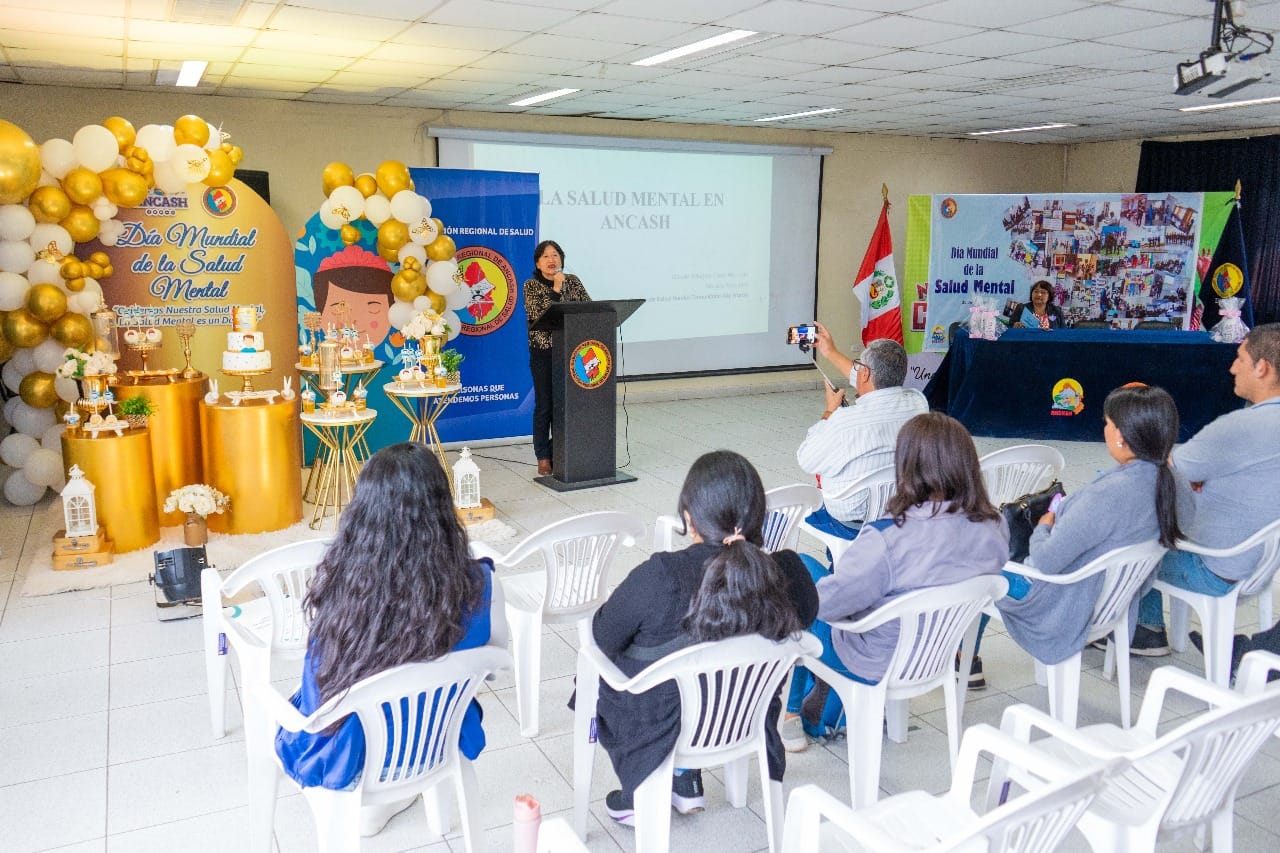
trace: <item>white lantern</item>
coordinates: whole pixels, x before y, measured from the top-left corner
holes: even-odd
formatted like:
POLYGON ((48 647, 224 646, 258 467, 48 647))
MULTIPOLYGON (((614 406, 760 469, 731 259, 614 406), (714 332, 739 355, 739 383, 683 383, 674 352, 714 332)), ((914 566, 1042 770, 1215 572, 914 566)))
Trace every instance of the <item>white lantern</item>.
POLYGON ((96 535, 98 527, 94 494, 95 486, 84 477, 84 473, 79 466, 73 464, 69 472, 69 479, 61 494, 64 506, 65 537, 70 538, 96 535))
POLYGON ((455 494, 454 499, 457 506, 462 509, 481 507, 480 482, 480 472, 476 464, 472 460, 469 448, 463 447, 458 460, 453 467, 453 475, 455 494))

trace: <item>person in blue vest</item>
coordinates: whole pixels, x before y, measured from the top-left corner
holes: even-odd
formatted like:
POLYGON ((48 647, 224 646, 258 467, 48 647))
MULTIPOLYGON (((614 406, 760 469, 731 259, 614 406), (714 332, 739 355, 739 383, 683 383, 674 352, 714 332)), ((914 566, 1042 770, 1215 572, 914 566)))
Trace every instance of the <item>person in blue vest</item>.
MULTIPOLYGON (((290 700, 305 716, 361 680, 405 663, 434 660, 456 650, 492 645, 506 647, 508 634, 499 586, 494 580, 492 560, 471 558, 466 532, 458 520, 446 474, 433 453, 422 443, 404 442, 381 449, 366 461, 357 480, 354 498, 341 515, 336 536, 317 567, 304 602, 311 624, 300 689, 290 700)), ((333 729, 317 734, 278 730, 275 747, 286 774, 301 786, 348 790, 356 784, 364 767, 365 735, 357 718, 350 717, 333 729)), ((474 700, 465 715, 459 738, 462 755, 473 761, 485 747, 481 706, 474 700)), ((413 803, 409 800, 364 809, 361 834, 376 835, 391 817, 413 803)))

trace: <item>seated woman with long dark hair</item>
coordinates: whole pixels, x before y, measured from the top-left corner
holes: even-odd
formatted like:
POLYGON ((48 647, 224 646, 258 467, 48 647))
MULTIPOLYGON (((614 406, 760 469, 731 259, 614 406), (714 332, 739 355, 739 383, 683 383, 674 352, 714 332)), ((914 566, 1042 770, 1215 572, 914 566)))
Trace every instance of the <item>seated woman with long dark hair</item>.
MULTIPOLYGON (((300 690, 291 700, 301 713, 309 714, 362 679, 405 663, 434 660, 453 651, 488 645, 506 646, 507 632, 499 585, 494 582, 492 561, 470 557, 467 536, 457 517, 447 478, 435 456, 423 444, 406 442, 386 447, 367 459, 358 477, 354 497, 340 518, 336 536, 316 570, 304 602, 311 621, 300 690)), ((286 773, 301 786, 344 790, 355 784, 363 767, 365 740, 359 721, 351 716, 334 730, 318 734, 277 732, 276 747, 286 773)), ((481 707, 474 701, 466 711, 460 735, 461 753, 475 760, 485 746, 481 707)), ((374 834, 396 812, 408 805, 407 801, 365 813, 363 834, 374 834)))
MULTIPOLYGON (((656 553, 629 573, 593 618, 593 635, 598 647, 629 677, 658 660, 691 644, 753 634, 779 641, 805 628, 815 616, 818 602, 812 581, 795 552, 783 551, 768 555, 761 548, 766 496, 758 473, 743 456, 729 451, 714 451, 697 459, 686 476, 678 501, 678 513, 694 543, 681 551, 656 553)), ((680 699, 675 683, 667 683, 639 695, 616 691, 601 682, 597 708, 599 741, 608 753, 623 788, 608 793, 605 804, 611 817, 627 826, 633 822, 633 792, 673 751, 680 726, 680 699)), ((700 771, 677 771, 673 784, 672 804, 682 813, 698 812, 705 806, 700 771)), ((781 703, 776 696, 769 710, 766 732, 770 778, 780 781, 786 764, 776 725, 781 703)))
MULTIPOLYGON (((873 685, 883 678, 899 636, 896 621, 859 634, 832 629, 828 621, 855 621, 894 598, 918 589, 955 583, 984 574, 999 574, 1008 557, 1008 527, 988 499, 973 440, 960 422, 939 412, 930 412, 910 418, 898 434, 894 456, 896 491, 886 506, 886 517, 866 523, 831 571, 807 555, 803 560, 817 582, 820 620, 810 629, 823 643, 823 663, 857 681, 873 685)), ((806 730, 816 735, 819 725, 828 730, 837 726, 841 708, 834 692, 827 694, 824 685, 805 702, 806 730)), ((800 691, 792 690, 793 703, 800 691)))
MULTIPOLYGON (((1180 524, 1189 521, 1194 511, 1190 486, 1169 464, 1169 455, 1178 434, 1179 415, 1170 394, 1158 387, 1141 385, 1120 387, 1109 394, 1104 403, 1104 437, 1107 450, 1118 466, 1101 474, 1087 486, 1063 499, 1055 512, 1045 513, 1032 534, 1027 564, 1046 574, 1068 574, 1111 550, 1155 539, 1170 549, 1181 535, 1180 524)), ((1066 660, 1083 648, 1089 620, 1105 579, 1100 574, 1070 585, 1038 583, 1011 572, 1008 596, 996 603, 1012 638, 1035 658, 1048 666, 1066 660)), ((1131 605, 1130 625, 1136 625, 1137 596, 1131 605)))

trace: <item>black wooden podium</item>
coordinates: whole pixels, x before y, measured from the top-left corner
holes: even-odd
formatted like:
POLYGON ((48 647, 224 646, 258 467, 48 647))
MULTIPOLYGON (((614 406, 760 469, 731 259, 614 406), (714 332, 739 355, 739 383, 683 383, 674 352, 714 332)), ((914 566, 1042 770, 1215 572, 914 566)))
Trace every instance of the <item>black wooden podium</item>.
POLYGON ((553 303, 532 328, 552 332, 552 452, 553 474, 535 478, 535 482, 557 491, 568 491, 635 481, 635 477, 616 469, 616 429, 617 327, 644 303, 643 299, 553 303))

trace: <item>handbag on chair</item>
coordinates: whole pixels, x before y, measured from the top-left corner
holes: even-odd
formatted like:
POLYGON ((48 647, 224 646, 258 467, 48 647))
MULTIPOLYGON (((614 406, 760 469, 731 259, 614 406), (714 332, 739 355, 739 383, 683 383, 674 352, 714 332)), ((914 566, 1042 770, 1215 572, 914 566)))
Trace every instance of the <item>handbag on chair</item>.
POLYGON ((1009 528, 1010 538, 1009 560, 1023 562, 1029 554, 1029 541, 1038 521, 1047 511, 1052 500, 1058 495, 1064 495, 1065 491, 1060 481, 1055 479, 1048 487, 1040 491, 1026 494, 1002 506, 1001 512, 1009 528))

